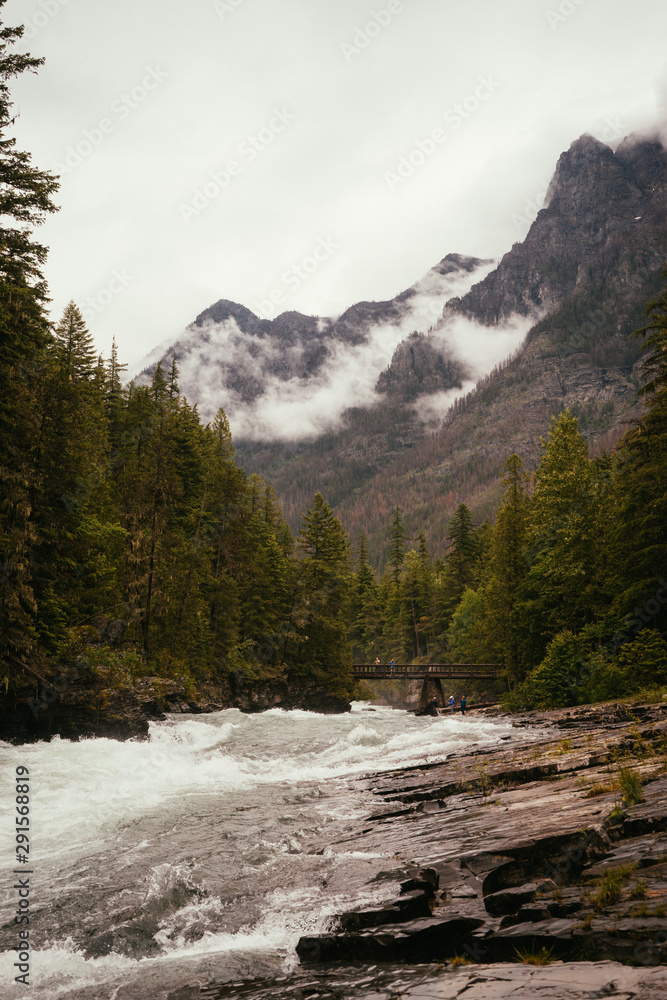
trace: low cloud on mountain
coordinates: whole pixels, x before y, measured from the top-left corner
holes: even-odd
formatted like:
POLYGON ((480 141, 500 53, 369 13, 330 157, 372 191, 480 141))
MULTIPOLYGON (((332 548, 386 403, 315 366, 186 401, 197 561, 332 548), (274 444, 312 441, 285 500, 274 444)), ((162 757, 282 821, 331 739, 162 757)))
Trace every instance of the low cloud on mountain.
MULTIPOLYGON (((146 362, 169 364, 175 354, 179 366, 181 390, 192 404, 196 403, 204 420, 211 420, 221 405, 228 415, 235 439, 303 441, 337 428, 345 411, 352 407, 373 407, 382 398, 375 389, 379 376, 390 366, 396 347, 415 331, 429 333, 432 344, 444 357, 458 360, 467 376, 460 388, 423 396, 415 403, 419 416, 430 421, 441 419, 450 403, 519 346, 531 322, 525 319, 497 327, 486 327, 458 315, 442 316, 446 302, 462 296, 493 269, 496 262, 479 262, 451 255, 405 292, 389 303, 361 303, 334 319, 317 319, 290 313, 272 322, 262 322, 244 309, 218 323, 212 317, 217 307, 207 310, 175 345, 155 352, 146 362)), ((149 364, 136 381, 147 382, 153 367, 149 364)))

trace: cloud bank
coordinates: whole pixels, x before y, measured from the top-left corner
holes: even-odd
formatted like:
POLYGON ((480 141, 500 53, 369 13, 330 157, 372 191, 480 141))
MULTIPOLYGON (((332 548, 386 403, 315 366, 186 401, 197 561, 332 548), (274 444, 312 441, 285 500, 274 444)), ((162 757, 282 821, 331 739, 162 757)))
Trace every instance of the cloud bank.
MULTIPOLYGON (((236 440, 307 441, 338 428, 346 410, 355 407, 372 408, 384 398, 374 390, 379 376, 389 365, 397 346, 414 331, 427 333, 441 354, 461 361, 469 377, 461 388, 422 397, 414 405, 419 418, 427 422, 440 420, 454 400, 471 389, 477 379, 486 374, 520 345, 533 320, 517 318, 501 327, 488 328, 463 317, 447 315, 443 322, 443 306, 454 297, 460 297, 494 268, 496 262, 486 262, 470 272, 462 270, 442 274, 440 264, 387 306, 370 305, 371 312, 390 314, 389 320, 368 323, 367 304, 361 304, 336 319, 318 319, 292 314, 283 317, 280 327, 265 323, 246 329, 234 317, 218 323, 207 320, 203 326, 190 325, 184 336, 167 350, 158 347, 143 363, 154 364, 160 357, 167 366, 175 353, 180 371, 180 389, 191 404, 196 404, 204 421, 211 421, 220 407, 224 407, 236 440)), ((136 381, 146 381, 149 376, 143 374, 136 381)))

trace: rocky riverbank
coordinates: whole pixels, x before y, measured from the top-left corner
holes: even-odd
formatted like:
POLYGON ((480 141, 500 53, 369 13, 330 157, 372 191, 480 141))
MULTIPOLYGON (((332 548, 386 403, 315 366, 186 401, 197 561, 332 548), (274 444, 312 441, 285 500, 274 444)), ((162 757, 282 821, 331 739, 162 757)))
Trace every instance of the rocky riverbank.
POLYGON ((203 988, 186 994, 218 999, 243 996, 281 998, 329 997, 382 1000, 393 998, 487 998, 514 997, 577 998, 610 997, 655 1000, 667 994, 667 709, 664 705, 588 706, 567 711, 525 714, 514 723, 527 731, 524 739, 504 738, 496 747, 476 746, 445 761, 361 779, 378 803, 365 822, 333 847, 337 850, 389 853, 396 864, 376 878, 396 887, 396 896, 381 906, 341 913, 330 933, 303 937, 298 944, 301 972, 288 980, 203 988))

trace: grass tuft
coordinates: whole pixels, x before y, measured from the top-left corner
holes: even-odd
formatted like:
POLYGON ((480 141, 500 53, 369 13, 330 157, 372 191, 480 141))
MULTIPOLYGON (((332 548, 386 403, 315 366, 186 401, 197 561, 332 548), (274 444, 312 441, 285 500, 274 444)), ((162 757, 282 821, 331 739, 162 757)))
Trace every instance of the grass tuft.
POLYGON ((642 779, 639 773, 628 767, 620 768, 618 776, 618 781, 622 794, 623 801, 626 806, 632 806, 642 802, 644 798, 642 787, 642 779))
POLYGON ((609 784, 595 782, 585 794, 583 798, 592 798, 609 792, 613 790, 613 786, 609 784))
POLYGON ((598 882, 598 891, 592 898, 592 903, 598 911, 604 910, 615 903, 620 899, 624 885, 625 885, 634 869, 635 865, 622 865, 617 868, 608 870, 605 874, 598 882))
POLYGON ((550 964, 555 960, 553 956, 553 948, 548 948, 544 947, 538 951, 523 951, 519 949, 514 949, 521 963, 530 965, 543 966, 550 964))

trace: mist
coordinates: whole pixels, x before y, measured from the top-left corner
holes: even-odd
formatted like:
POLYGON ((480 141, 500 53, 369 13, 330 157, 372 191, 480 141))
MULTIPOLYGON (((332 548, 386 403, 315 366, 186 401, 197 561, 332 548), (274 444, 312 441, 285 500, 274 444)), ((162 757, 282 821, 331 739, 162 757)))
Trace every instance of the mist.
MULTIPOLYGON (((180 389, 192 406, 196 403, 203 420, 211 421, 221 406, 226 412, 236 440, 302 442, 336 430, 351 407, 372 408, 388 398, 375 390, 378 377, 390 365, 397 346, 414 331, 426 334, 441 355, 461 363, 465 373, 462 387, 422 396, 412 404, 418 418, 428 424, 440 422, 454 401, 471 390, 477 380, 487 374, 519 347, 536 318, 516 317, 501 326, 487 327, 445 309, 447 302, 462 295, 494 269, 496 262, 483 262, 469 272, 463 270, 442 274, 439 264, 389 305, 398 306, 398 318, 391 322, 371 324, 363 333, 363 342, 355 343, 336 333, 339 317, 316 320, 315 334, 296 336, 290 344, 269 325, 260 331, 242 329, 232 317, 219 324, 208 320, 201 326, 191 325, 180 339, 167 350, 157 349, 144 362, 151 365, 161 358, 166 367, 175 355, 178 364, 180 389)), ((135 381, 147 383, 151 372, 143 372, 135 381)), ((293 318, 296 331, 300 317, 293 318)))

